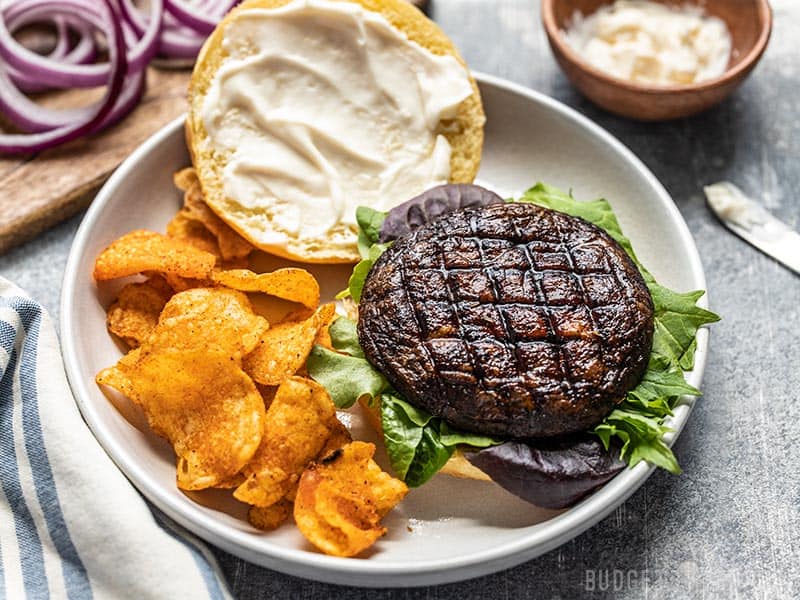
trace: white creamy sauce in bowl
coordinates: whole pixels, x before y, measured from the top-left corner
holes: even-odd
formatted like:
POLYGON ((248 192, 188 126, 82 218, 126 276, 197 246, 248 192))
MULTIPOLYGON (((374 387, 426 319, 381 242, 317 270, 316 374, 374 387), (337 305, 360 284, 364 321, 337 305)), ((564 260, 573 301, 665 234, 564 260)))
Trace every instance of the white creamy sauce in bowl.
POLYGON ((565 41, 589 64, 619 79, 651 85, 687 85, 716 78, 724 74, 730 59, 732 44, 731 36, 724 22, 720 18, 704 15, 700 7, 692 6, 673 7, 647 0, 618 0, 587 16, 576 13, 569 28, 564 32, 565 41))

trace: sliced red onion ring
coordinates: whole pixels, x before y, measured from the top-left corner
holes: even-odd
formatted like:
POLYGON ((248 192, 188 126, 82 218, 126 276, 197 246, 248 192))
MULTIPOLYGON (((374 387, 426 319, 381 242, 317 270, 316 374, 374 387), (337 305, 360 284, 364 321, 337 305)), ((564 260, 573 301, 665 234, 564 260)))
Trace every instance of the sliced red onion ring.
MULTIPOLYGON (((76 123, 33 134, 0 134, 0 152, 10 153, 35 152, 63 143, 92 132, 112 113, 116 100, 122 96, 128 64, 121 22, 113 0, 102 0, 102 5, 105 9, 101 16, 105 18, 104 29, 107 37, 109 56, 108 80, 106 92, 102 100, 95 105, 95 110, 84 119, 76 123)), ((2 64, 0 64, 0 88, 13 86, 2 64)), ((99 13, 96 4, 91 9, 99 13)), ((4 25, 2 29, 7 32, 4 25)))
MULTIPOLYGON (((90 64, 84 65, 64 64, 63 62, 39 55, 26 48, 14 39, 5 23, 6 19, 11 20, 12 16, 5 11, 0 22, 0 56, 14 69, 36 75, 40 81, 48 81, 51 85, 62 88, 83 87, 96 87, 105 84, 108 80, 108 72, 109 68, 107 64, 90 64)), ((76 16, 104 32, 103 19, 99 4, 87 5, 85 0, 61 0, 54 2, 47 0, 27 0, 9 6, 21 10, 32 20, 48 20, 53 15, 76 16)))
POLYGON ((191 8, 187 8, 178 0, 164 0, 165 9, 174 16, 182 23, 199 33, 207 35, 213 31, 216 25, 216 21, 205 18, 198 12, 193 12, 191 8))
MULTIPOLYGON (((39 55, 20 44, 11 35, 4 22, 0 19, 0 55, 13 67, 22 71, 30 70, 54 85, 61 87, 96 87, 104 84, 108 77, 109 64, 78 65, 68 64, 39 55)), ((164 10, 163 5, 164 0, 151 0, 150 18, 148 27, 136 45, 130 49, 127 58, 131 70, 135 71, 145 67, 155 55, 164 10)), ((28 11, 43 10, 50 14, 71 14, 96 22, 99 17, 97 3, 87 0, 27 0, 24 4, 28 11)))
MULTIPOLYGON (((58 36, 56 46, 47 56, 67 64, 84 64, 92 62, 96 56, 95 41, 93 35, 93 29, 83 21, 50 14, 39 16, 29 12, 21 15, 14 19, 7 19, 7 29, 12 33, 29 24, 52 20, 56 25, 58 36), (78 36, 78 42, 70 49, 70 32, 75 32, 78 36)), ((7 70, 12 80, 23 93, 35 93, 59 89, 32 73, 15 69, 7 65, 7 70)))
POLYGON ((0 110, 7 119, 27 134, 0 134, 0 153, 32 152, 41 150, 105 128, 123 117, 137 105, 145 87, 146 67, 157 56, 171 66, 194 60, 208 34, 222 16, 240 0, 149 0, 149 10, 144 15, 132 0, 11 0, 0 6, 0 110), (107 87, 102 100, 86 107, 75 109, 57 109, 42 107, 24 94, 62 88, 99 87, 107 87), (54 25, 58 36, 54 48, 46 55, 37 54, 13 37, 24 26, 50 22, 54 25), (97 53, 106 51, 97 34, 105 34, 109 57, 106 63, 94 63, 97 53))
MULTIPOLYGON (((195 59, 205 40, 206 34, 202 34, 195 28, 189 26, 185 18, 176 17, 165 2, 166 10, 158 47, 158 55, 163 59, 175 59, 180 60, 195 59)), ((190 11, 197 17, 201 13, 208 15, 217 22, 234 6, 241 0, 202 0, 189 6, 185 2, 180 6, 186 12, 190 11)), ((148 25, 148 18, 140 14, 135 5, 133 0, 120 0, 121 7, 126 19, 135 30, 141 34, 148 25)))
MULTIPOLYGON (((27 98, 21 91, 13 86, 0 86, 0 106, 8 119, 16 126, 27 132, 36 133, 64 127, 90 119, 98 105, 75 109, 57 109, 45 108, 27 98)), ((98 128, 102 128, 124 116, 137 104, 144 86, 144 69, 147 63, 140 58, 145 57, 148 62, 155 52, 157 27, 150 27, 140 41, 132 29, 125 32, 124 24, 115 12, 114 19, 120 21, 123 27, 123 38, 127 48, 131 48, 131 59, 139 62, 129 62, 127 68, 128 75, 133 79, 127 81, 120 96, 114 99, 114 104, 109 116, 98 123, 98 128)), ((95 6, 92 10, 83 12, 84 26, 102 31, 107 28, 107 21, 95 6)), ((21 14, 29 20, 45 20, 49 14, 43 14, 42 0, 25 2, 26 11, 21 14)), ((47 74, 43 75, 37 70, 33 70, 31 76, 40 81, 47 80, 47 74)), ((62 9, 76 0, 61 0, 62 9)), ((157 2, 153 2, 154 10, 160 9, 157 2)), ((109 64, 100 65, 108 72, 109 64)), ((50 6, 49 16, 54 15, 50 6)), ((82 0, 78 0, 76 6, 82 4, 82 0)))

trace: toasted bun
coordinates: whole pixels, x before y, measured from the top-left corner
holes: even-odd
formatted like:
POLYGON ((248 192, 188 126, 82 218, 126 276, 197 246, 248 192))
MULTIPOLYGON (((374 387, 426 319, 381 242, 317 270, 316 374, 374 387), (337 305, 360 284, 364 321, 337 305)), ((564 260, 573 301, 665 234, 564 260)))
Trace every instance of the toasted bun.
MULTIPOLYGON (((440 470, 440 472, 455 477, 485 481, 492 481, 488 475, 470 463, 466 458, 460 448, 456 450, 446 464, 440 470)), ((379 401, 372 406, 362 401, 358 401, 369 423, 378 433, 382 432, 382 424, 379 401)))
MULTIPOLYGON (((282 231, 272 222, 273 230, 266 232, 254 229, 249 223, 250 216, 223 194, 222 174, 229 157, 217 152, 212 152, 205 143, 207 134, 201 115, 204 99, 218 69, 226 56, 222 43, 224 29, 239 12, 255 8, 276 8, 288 4, 290 0, 247 0, 228 15, 206 41, 198 57, 189 87, 189 113, 186 124, 187 144, 208 205, 226 222, 257 247, 265 251, 294 260, 315 263, 346 263, 359 261, 355 240, 351 249, 332 248, 327 237, 300 240, 286 248, 268 245, 263 241, 270 233, 282 231)), ((446 137, 451 146, 451 183, 471 183, 479 168, 483 139, 484 114, 476 82, 471 78, 473 94, 461 103, 456 118, 440 124, 440 133, 446 137)), ((395 27, 405 33, 410 39, 437 55, 451 55, 465 64, 457 50, 447 36, 419 10, 404 0, 334 0, 355 2, 367 9, 381 14, 395 27)), ((269 214, 270 207, 266 202, 263 210, 269 214)), ((341 224, 342 232, 348 228, 341 224)))

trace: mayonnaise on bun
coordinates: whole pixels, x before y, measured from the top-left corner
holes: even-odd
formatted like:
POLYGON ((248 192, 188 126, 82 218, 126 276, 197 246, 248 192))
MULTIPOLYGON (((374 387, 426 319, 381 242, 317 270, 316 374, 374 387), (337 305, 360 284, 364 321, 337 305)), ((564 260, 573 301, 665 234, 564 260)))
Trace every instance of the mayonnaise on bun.
POLYGON ((439 183, 472 181, 479 167, 484 117, 477 88, 455 48, 435 24, 403 0, 249 0, 232 11, 209 38, 197 62, 190 87, 190 111, 187 123, 188 143, 207 203, 217 214, 258 248, 290 259, 323 263, 358 261, 355 209, 361 205, 384 211, 439 183))

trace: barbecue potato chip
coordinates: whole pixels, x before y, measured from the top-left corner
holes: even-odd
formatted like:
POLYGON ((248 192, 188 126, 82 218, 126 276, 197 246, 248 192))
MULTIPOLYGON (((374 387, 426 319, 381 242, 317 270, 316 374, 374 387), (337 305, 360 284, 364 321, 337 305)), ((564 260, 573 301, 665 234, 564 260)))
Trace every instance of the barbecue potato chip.
POLYGON ((284 523, 288 518, 292 511, 292 503, 287 500, 282 500, 267 507, 251 506, 248 512, 248 520, 250 524, 259 529, 266 531, 270 531, 275 529, 284 523))
POLYGON ((218 262, 222 260, 222 257, 216 237, 201 223, 189 217, 184 210, 180 210, 167 225, 167 235, 172 238, 184 241, 201 250, 214 254, 218 262))
POLYGON ((215 236, 222 256, 226 260, 230 259, 247 257, 255 248, 219 218, 204 201, 201 188, 197 180, 185 190, 184 201, 184 207, 181 212, 187 217, 196 221, 201 224, 215 236))
POLYGON ((121 237, 100 253, 96 260, 94 271, 95 280, 100 281, 129 276, 142 272, 151 271, 191 278, 207 278, 214 266, 216 260, 213 254, 198 249, 187 242, 171 238, 161 234, 144 230, 136 230, 121 237))
POLYGON ((337 419, 333 424, 331 432, 323 447, 316 458, 319 460, 325 458, 333 452, 339 449, 353 441, 349 430, 337 419))
POLYGON ((161 311, 172 295, 172 291, 163 279, 156 278, 145 282, 129 284, 122 288, 116 301, 109 307, 107 315, 107 326, 109 331, 123 340, 132 348, 138 347, 150 334, 157 324, 161 311))
POLYGON ((332 351, 336 351, 333 345, 329 330, 332 320, 320 327, 320 328, 314 341, 314 345, 320 345, 332 351))
POLYGON ((254 313, 245 294, 237 291, 224 288, 194 288, 174 295, 165 306, 161 314, 158 325, 150 341, 153 347, 186 349, 193 348, 203 348, 241 357, 251 352, 257 345, 269 326, 268 321, 254 313))
POLYGON ((243 472, 248 478, 233 494, 238 500, 261 507, 271 506, 286 496, 296 485, 301 474, 308 464, 318 456, 338 421, 333 403, 325 389, 314 381, 298 377, 293 377, 286 380, 279 388, 266 413, 262 442, 251 462, 244 467, 243 472))
POLYGON ((247 292, 260 292, 294 302, 302 304, 313 311, 318 307, 320 298, 320 290, 318 282, 308 271, 298 268, 283 268, 273 272, 260 274, 244 269, 217 271, 212 275, 213 280, 217 283, 231 288, 247 292))
POLYGON ((115 367, 102 371, 96 379, 99 383, 113 387, 141 406, 153 430, 171 442, 178 457, 178 486, 191 490, 230 484, 232 479, 251 458, 260 444, 265 412, 264 402, 253 381, 241 370, 241 357, 252 350, 268 326, 266 320, 254 314, 246 297, 242 292, 220 288, 198 288, 175 294, 165 305, 157 324, 142 346, 122 358, 115 367))
POLYGON ((372 459, 375 449, 373 444, 355 441, 347 445, 306 469, 301 477, 294 504, 294 518, 302 534, 314 545, 327 554, 346 557, 355 556, 370 546, 385 533, 386 529, 379 524, 381 518, 403 498, 408 490, 406 485, 383 471, 372 459))
POLYGON ((170 441, 177 456, 177 484, 184 490, 198 490, 224 484, 233 478, 252 457, 261 443, 265 414, 263 401, 253 382, 240 368, 238 362, 225 352, 208 348, 180 349, 176 348, 152 349, 148 345, 141 347, 135 360, 122 360, 114 367, 101 372, 97 379, 99 383, 111 386, 127 396, 142 408, 153 431, 170 441))
POLYGON ((279 385, 303 367, 321 327, 332 319, 335 314, 335 305, 327 304, 322 306, 310 317, 304 321, 281 323, 269 329, 262 335, 256 348, 244 359, 244 370, 257 382, 264 385, 279 385))
POLYGON ((132 350, 120 359, 116 365, 102 370, 96 375, 96 383, 107 386, 117 390, 128 398, 132 398, 133 389, 131 380, 126 373, 137 364, 141 356, 141 347, 132 350))
POLYGON ((207 288, 213 286, 213 282, 209 279, 203 279, 187 278, 172 274, 164 273, 164 278, 170 287, 176 292, 180 292, 196 288, 207 288))
POLYGON ((237 487, 243 483, 245 479, 241 473, 237 473, 231 478, 220 482, 213 486, 217 489, 233 489, 237 487))
MULTIPOLYGON (((251 506, 248 513, 248 521, 256 528, 267 531, 274 530, 287 520, 292 511, 292 507, 296 494, 296 487, 293 486, 283 499, 268 507, 251 506)), ((332 430, 322 449, 317 458, 324 457, 352 441, 351 433, 337 418, 332 424, 332 430)))
POLYGON ((175 186, 182 191, 186 191, 193 185, 198 183, 199 181, 197 177, 195 169, 192 167, 187 167, 175 172, 173 175, 173 181, 175 186))

